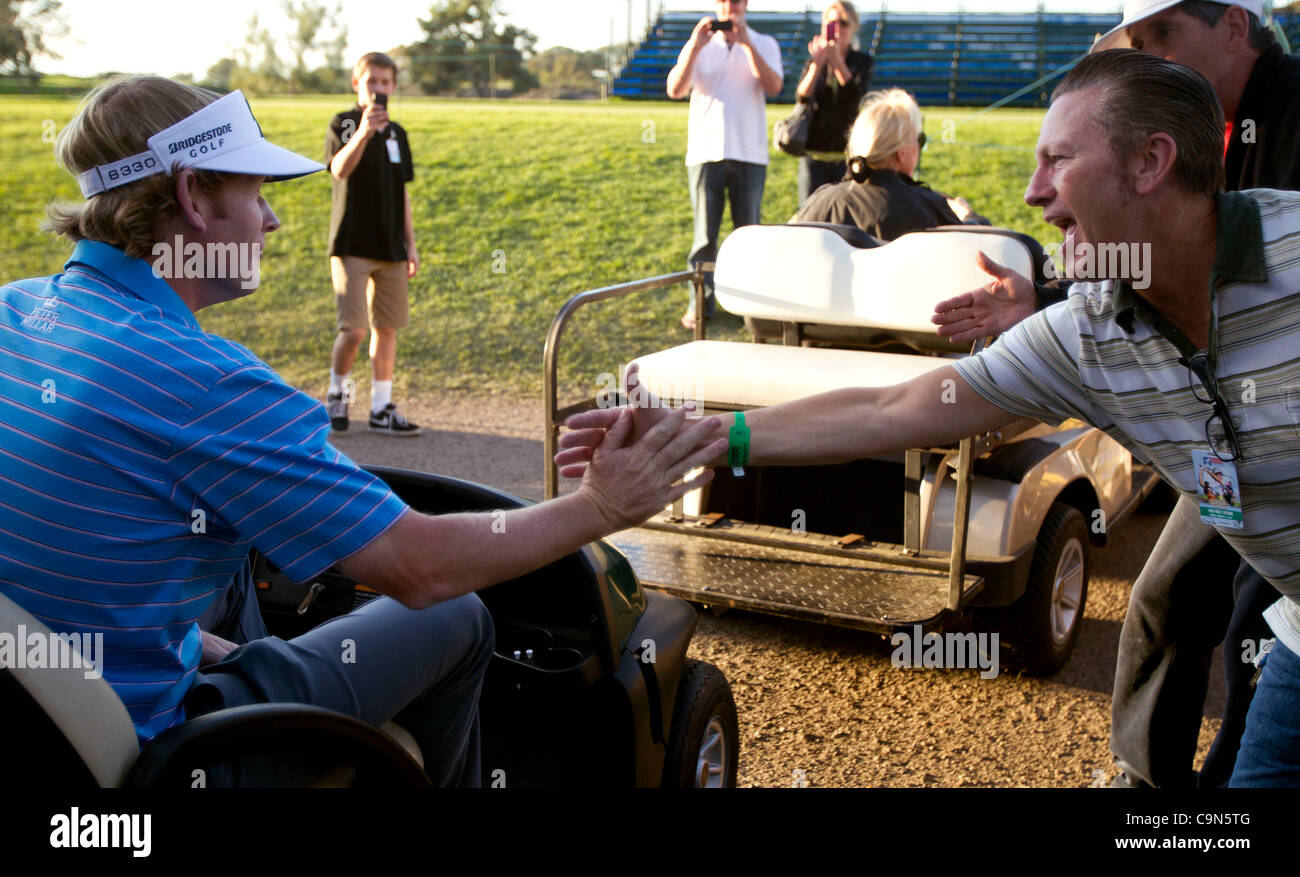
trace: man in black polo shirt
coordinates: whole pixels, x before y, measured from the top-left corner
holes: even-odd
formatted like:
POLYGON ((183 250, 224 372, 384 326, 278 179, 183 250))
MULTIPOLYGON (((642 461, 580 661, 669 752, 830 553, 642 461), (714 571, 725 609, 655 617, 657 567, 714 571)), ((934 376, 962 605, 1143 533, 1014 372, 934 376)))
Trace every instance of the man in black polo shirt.
POLYGON ((400 414, 391 399, 396 353, 396 332, 409 321, 407 280, 415 275, 419 266, 406 184, 413 180, 413 165, 405 131, 388 117, 387 98, 395 91, 397 71, 392 59, 381 53, 367 53, 355 64, 351 81, 359 99, 356 107, 332 118, 326 138, 326 159, 334 185, 330 229, 331 270, 338 313, 338 331, 333 345, 330 384, 325 407, 335 434, 348 429, 348 406, 352 396, 351 370, 368 328, 371 334, 372 389, 369 430, 392 436, 416 436, 420 429, 400 414))

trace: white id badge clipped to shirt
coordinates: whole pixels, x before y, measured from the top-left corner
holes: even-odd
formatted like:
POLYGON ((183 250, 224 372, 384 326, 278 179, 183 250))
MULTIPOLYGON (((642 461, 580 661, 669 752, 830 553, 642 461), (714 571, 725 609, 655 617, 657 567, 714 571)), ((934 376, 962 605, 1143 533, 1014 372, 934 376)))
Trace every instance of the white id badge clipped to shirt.
POLYGON ((387 146, 388 156, 391 163, 396 164, 401 164, 401 159, 400 148, 398 140, 394 137, 390 137, 385 141, 387 146))
POLYGON ((1234 463, 1220 459, 1215 453, 1207 451, 1196 451, 1192 454, 1194 472, 1198 487, 1197 494, 1201 520, 1208 525, 1242 530, 1244 523, 1241 501, 1240 485, 1234 463))

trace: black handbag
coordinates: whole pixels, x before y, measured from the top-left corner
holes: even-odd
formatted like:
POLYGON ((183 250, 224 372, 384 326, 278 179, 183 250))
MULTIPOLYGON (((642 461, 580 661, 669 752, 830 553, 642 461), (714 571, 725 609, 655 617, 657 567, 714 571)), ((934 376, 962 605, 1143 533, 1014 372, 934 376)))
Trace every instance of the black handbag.
POLYGON ((773 138, 776 145, 781 151, 796 157, 804 155, 810 131, 813 114, 813 102, 799 102, 789 117, 776 123, 773 130, 773 138))

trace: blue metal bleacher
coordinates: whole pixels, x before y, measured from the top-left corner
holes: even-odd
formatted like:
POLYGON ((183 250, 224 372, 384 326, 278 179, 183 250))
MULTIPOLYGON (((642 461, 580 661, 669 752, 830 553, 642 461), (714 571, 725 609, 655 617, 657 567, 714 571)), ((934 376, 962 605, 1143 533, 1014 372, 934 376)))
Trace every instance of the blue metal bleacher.
MULTIPOLYGON (((1121 15, 1115 9, 1107 13, 1055 13, 1042 11, 1025 13, 864 13, 858 33, 860 47, 876 57, 872 88, 900 87, 914 93, 922 105, 964 105, 987 106, 1029 88, 1005 104, 1012 106, 1045 106, 1055 81, 1052 76, 1089 49, 1095 36, 1118 24, 1121 15)), ((624 98, 665 99, 666 77, 696 23, 707 11, 662 13, 616 80, 611 93, 624 98)), ((774 102, 793 102, 795 89, 807 57, 807 43, 820 28, 820 8, 801 13, 751 13, 746 20, 756 31, 775 37, 781 49, 786 85, 774 102)), ((1275 16, 1290 37, 1293 48, 1300 43, 1300 13, 1286 13, 1275 16)))

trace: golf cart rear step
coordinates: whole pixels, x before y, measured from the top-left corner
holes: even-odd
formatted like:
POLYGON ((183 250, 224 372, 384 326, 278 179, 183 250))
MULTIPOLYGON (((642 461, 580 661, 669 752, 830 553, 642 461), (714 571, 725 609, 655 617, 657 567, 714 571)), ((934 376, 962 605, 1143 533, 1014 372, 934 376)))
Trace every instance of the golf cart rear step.
MULTIPOLYGON (((683 539, 674 533, 636 527, 616 534, 606 539, 626 555, 643 585, 710 606, 738 608, 863 630, 886 633, 920 624, 924 630, 935 628, 953 615, 947 607, 949 585, 947 572, 893 564, 878 559, 819 555, 804 551, 709 538, 683 539)), ((983 588, 983 578, 968 574, 964 580, 963 606, 983 588)))

